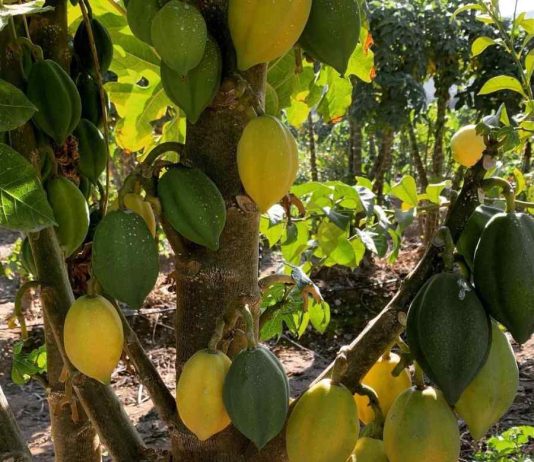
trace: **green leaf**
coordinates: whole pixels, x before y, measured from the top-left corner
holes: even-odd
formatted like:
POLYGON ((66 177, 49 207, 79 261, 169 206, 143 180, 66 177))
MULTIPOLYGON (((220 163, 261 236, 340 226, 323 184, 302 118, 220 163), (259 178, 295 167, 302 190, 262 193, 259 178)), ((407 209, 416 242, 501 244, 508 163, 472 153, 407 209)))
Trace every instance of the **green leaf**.
POLYGON ((22 15, 28 15, 50 11, 52 11, 54 8, 50 6, 42 6, 45 4, 45 0, 36 0, 21 4, 7 5, 0 3, 0 32, 5 28, 9 21, 9 18, 22 15))
POLYGON ((0 172, 0 227, 25 232, 35 232, 47 227, 55 225, 53 213, 41 184, 38 179, 34 168, 24 157, 5 144, 0 144, 0 164, 2 168, 0 172))
POLYGON ((34 105, 30 102, 23 92, 13 85, 5 81, 0 79, 0 132, 13 130, 25 124, 33 115, 37 110, 34 105))
POLYGON ((417 188, 416 182, 414 178, 409 175, 405 175, 401 180, 401 181, 392 187, 391 194, 412 207, 416 207, 418 203, 417 188))
POLYGON ((342 230, 346 230, 350 221, 350 217, 346 215, 340 213, 334 210, 329 207, 324 207, 323 210, 326 216, 337 226, 342 230))
POLYGON ((515 194, 517 198, 522 192, 526 191, 527 187, 525 178, 523 174, 518 168, 514 168, 513 172, 516 182, 515 194))
POLYGON ((426 191, 426 195, 428 200, 433 203, 439 205, 441 204, 441 193, 444 189, 450 185, 450 181, 445 181, 435 184, 431 184, 427 186, 426 191))
POLYGON ((519 22, 518 20, 518 25, 519 25, 524 29, 527 34, 534 34, 534 18, 526 18, 526 15, 521 15, 523 16, 519 22))
POLYGON ((471 49, 471 53, 474 58, 484 52, 487 48, 496 44, 495 40, 491 39, 490 37, 482 36, 483 37, 478 37, 473 43, 471 49))
POLYGON ((481 89, 478 94, 481 95, 485 95, 504 90, 508 90, 516 92, 526 97, 523 88, 521 84, 515 77, 502 75, 501 76, 497 76, 490 79, 485 83, 481 89))
POLYGON ((367 39, 368 31, 367 29, 362 27, 361 29, 359 42, 349 60, 348 66, 346 74, 349 75, 354 75, 365 83, 372 83, 372 74, 374 67, 374 52, 370 49, 364 49, 365 43, 367 39))
POLYGON ((28 382, 32 376, 46 372, 47 368, 47 358, 46 347, 43 345, 36 349, 35 349, 28 353, 24 353, 23 350, 24 343, 20 341, 13 344, 13 360, 12 364, 11 377, 15 384, 22 385, 28 382))
POLYGON ((525 58, 525 69, 527 77, 527 81, 530 81, 532 77, 534 74, 534 49, 531 49, 525 58))
POLYGON ((339 72, 328 66, 324 66, 321 71, 318 83, 323 85, 328 88, 324 93, 323 97, 317 108, 317 112, 321 115, 325 122, 338 122, 341 117, 345 115, 352 101, 352 85, 349 80, 339 76, 339 72))
POLYGON ((466 11, 473 10, 484 11, 483 7, 478 4, 472 3, 463 6, 459 8, 453 13, 453 17, 455 17, 459 14, 466 11))
POLYGON ((329 304, 325 301, 317 303, 311 299, 308 309, 309 318, 313 327, 320 333, 323 334, 326 330, 330 322, 331 313, 329 304))

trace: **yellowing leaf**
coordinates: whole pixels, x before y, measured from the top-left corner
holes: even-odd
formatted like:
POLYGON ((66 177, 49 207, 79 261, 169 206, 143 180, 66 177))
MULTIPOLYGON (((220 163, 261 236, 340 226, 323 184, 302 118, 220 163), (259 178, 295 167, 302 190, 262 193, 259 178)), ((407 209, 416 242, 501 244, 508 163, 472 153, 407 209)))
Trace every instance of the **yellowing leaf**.
POLYGON ((502 75, 491 78, 487 81, 479 92, 478 95, 485 95, 504 90, 508 90, 516 92, 526 97, 525 93, 521 84, 515 77, 502 75))

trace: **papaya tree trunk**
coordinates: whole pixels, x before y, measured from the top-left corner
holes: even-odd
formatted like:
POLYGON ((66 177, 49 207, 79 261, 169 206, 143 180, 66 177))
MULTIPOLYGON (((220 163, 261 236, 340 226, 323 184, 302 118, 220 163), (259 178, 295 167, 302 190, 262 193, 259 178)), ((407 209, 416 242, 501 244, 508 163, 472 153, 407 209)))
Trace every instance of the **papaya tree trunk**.
POLYGON ((0 386, 0 460, 4 461, 21 462, 30 462, 32 458, 31 454, 23 438, 15 418, 9 406, 6 398, 0 386))
POLYGON ((313 122, 313 118, 310 110, 308 117, 308 135, 309 139, 310 161, 310 166, 312 181, 318 181, 317 155, 316 154, 315 132, 313 122))
POLYGON ((362 123, 351 115, 349 118, 349 160, 348 159, 349 184, 353 184, 356 176, 362 176, 362 123))
POLYGON ((532 152, 532 145, 531 141, 527 141, 525 147, 525 149, 523 159, 523 167, 522 169, 525 174, 529 173, 531 168, 532 152))
POLYGON ((410 140, 410 147, 412 160, 415 166, 420 185, 424 190, 428 184, 426 169, 423 163, 414 127, 413 122, 410 121, 408 125, 408 132, 410 140))
POLYGON ((449 92, 449 87, 446 85, 439 85, 436 92, 438 97, 437 104, 437 113, 436 124, 434 134, 433 168, 432 172, 435 178, 438 180, 442 177, 444 169, 445 160, 443 146, 443 138, 446 120, 447 109, 450 97, 449 92))

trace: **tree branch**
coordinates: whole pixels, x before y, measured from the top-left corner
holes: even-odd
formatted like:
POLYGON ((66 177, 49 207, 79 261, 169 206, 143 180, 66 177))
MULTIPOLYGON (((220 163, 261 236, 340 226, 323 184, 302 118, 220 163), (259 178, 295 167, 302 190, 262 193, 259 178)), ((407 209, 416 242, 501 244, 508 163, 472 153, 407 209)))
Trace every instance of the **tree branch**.
POLYGON ((31 454, 23 438, 14 416, 11 410, 1 387, 0 388, 0 460, 10 460, 14 462, 30 462, 32 458, 31 454))

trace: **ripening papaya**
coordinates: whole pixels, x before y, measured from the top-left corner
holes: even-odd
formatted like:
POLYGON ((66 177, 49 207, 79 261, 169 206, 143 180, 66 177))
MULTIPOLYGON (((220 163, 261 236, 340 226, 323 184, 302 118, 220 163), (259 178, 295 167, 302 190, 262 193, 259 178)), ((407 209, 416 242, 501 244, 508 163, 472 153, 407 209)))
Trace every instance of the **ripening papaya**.
POLYGON ((384 429, 384 447, 389 462, 420 462, 424 461, 441 462, 457 462, 460 454, 460 435, 455 415, 451 410, 440 391, 428 386, 423 390, 413 387, 401 393, 394 403, 386 419, 384 429))
POLYGON ((197 122, 202 112, 210 105, 218 91, 220 86, 222 66, 222 58, 218 45, 212 38, 208 37, 204 55, 201 62, 194 68, 185 75, 181 75, 172 69, 162 61, 160 68, 162 84, 169 99, 185 112, 187 119, 193 124, 197 122))
POLYGON ((82 119, 73 134, 78 139, 78 154, 79 152, 78 168, 79 172, 93 182, 97 181, 99 177, 105 170, 107 162, 107 149, 105 140, 103 135, 97 127, 93 123, 86 119, 82 119))
POLYGON ((388 462, 388 459, 385 450, 383 441, 376 439, 363 436, 359 438, 357 442, 356 447, 354 451, 355 458, 355 462, 388 462))
POLYGON ((347 69, 349 60, 359 41, 360 33, 360 8, 357 1, 351 0, 313 0, 310 16, 299 42, 305 52, 313 58, 336 69, 343 76, 347 69))
MULTIPOLYGON (((113 43, 108 31, 102 23, 93 17, 90 22, 101 73, 105 73, 110 67, 113 57, 113 43)), ((88 32, 85 21, 82 21, 78 27, 73 40, 74 50, 77 58, 77 62, 81 70, 88 73, 95 74, 96 70, 88 32)))
POLYGON ((237 161, 240 178, 246 192, 254 201, 261 212, 265 212, 287 194, 296 177, 298 166, 298 155, 296 142, 287 128, 274 117, 265 115, 252 119, 246 126, 239 141, 237 151, 237 161))
POLYGON ((464 167, 472 167, 480 160, 486 147, 483 136, 476 133, 476 125, 467 125, 458 130, 451 139, 450 145, 454 160, 464 167))
POLYGON ((152 20, 160 8, 159 1, 157 0, 130 0, 127 6, 127 20, 130 28, 134 36, 146 43, 150 45, 152 44, 151 29, 152 20))
MULTIPOLYGON (((383 356, 378 360, 364 377, 361 383, 373 389, 377 395, 382 412, 385 418, 396 397, 412 385, 409 372, 405 368, 396 378, 392 373, 400 361, 400 357, 394 353, 390 353, 388 356, 383 356)), ((354 397, 358 406, 359 419, 364 423, 368 424, 372 422, 375 416, 372 408, 369 403, 369 398, 355 393, 354 397)))
POLYGON ((152 208, 151 204, 138 194, 134 193, 128 193, 124 195, 124 203, 125 207, 141 216, 145 222, 152 236, 155 237, 156 233, 156 220, 154 212, 152 208))
MULTIPOLYGON (((100 98, 100 94, 98 84, 90 74, 86 73, 81 73, 76 80, 76 86, 80 95, 82 107, 81 117, 88 120, 98 127, 102 127, 104 120, 104 116, 100 98)), ((106 93, 106 102, 109 103, 108 99, 106 93)))
POLYGON ((122 322, 114 306, 105 297, 98 296, 82 296, 74 302, 67 313, 64 326, 64 341, 65 351, 70 361, 80 372, 105 384, 109 383, 113 371, 119 362, 122 352, 124 339, 122 322))
POLYGON ((81 115, 81 100, 76 86, 70 77, 55 61, 49 60, 37 61, 32 67, 28 80, 27 95, 30 100, 38 109, 33 118, 36 126, 49 136, 58 144, 63 144, 79 123, 81 115))
POLYGON ((176 397, 177 406, 180 417, 185 426, 196 435, 199 440, 204 441, 228 426, 231 422, 223 402, 223 387, 226 376, 231 365, 230 358, 220 351, 201 350, 194 354, 184 365, 177 384, 176 397))
POLYGON ((286 430, 286 446, 289 462, 345 462, 355 448, 359 432, 359 426, 357 406, 350 392, 346 387, 332 383, 330 379, 324 379, 307 390, 299 399, 289 417, 286 430))
POLYGON ((228 7, 228 23, 237 56, 238 70, 246 70, 255 65, 272 61, 284 55, 295 45, 307 22, 312 4, 312 0, 276 0, 272 1, 256 0, 230 0, 228 7))
POLYGON ((493 321, 492 334, 492 343, 489 355, 485 364, 474 379, 464 391, 455 406, 456 411, 466 423, 473 438, 478 441, 486 434, 490 427, 502 417, 512 404, 516 396, 519 383, 519 372, 512 347, 506 336, 500 329, 497 323, 493 321))
POLYGON ((199 65, 204 55, 207 39, 207 26, 201 13, 194 5, 178 0, 171 0, 162 7, 154 16, 151 27, 151 36, 153 45, 163 61, 173 70, 182 76, 199 65))
POLYGON ((49 180, 46 185, 48 200, 52 208, 56 222, 58 225, 55 229, 58 240, 62 249, 67 257, 73 254, 75 250, 81 246, 87 234, 89 226, 89 208, 86 200, 81 191, 69 180, 63 177, 56 177, 49 180))
POLYGON ((516 341, 521 344, 526 342, 534 332, 534 264, 534 218, 526 214, 520 213, 501 213, 494 216, 488 223, 483 232, 476 250, 474 264, 474 279, 476 289, 490 315, 502 324, 509 330, 516 341))

